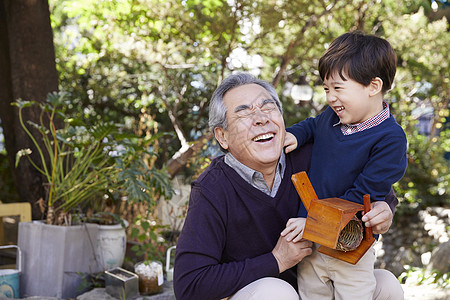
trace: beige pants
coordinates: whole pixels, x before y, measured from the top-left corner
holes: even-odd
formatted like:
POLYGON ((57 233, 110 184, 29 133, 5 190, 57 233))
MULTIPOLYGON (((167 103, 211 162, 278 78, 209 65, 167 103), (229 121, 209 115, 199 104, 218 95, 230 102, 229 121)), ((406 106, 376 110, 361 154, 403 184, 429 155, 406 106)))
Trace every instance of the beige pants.
POLYGON ((310 300, 348 300, 352 299, 365 300, 377 299, 374 297, 377 283, 373 268, 375 257, 375 252, 373 248, 369 249, 357 264, 353 265, 334 258, 318 252, 317 249, 320 246, 314 243, 312 255, 304 258, 297 266, 297 278, 300 298, 310 300))
POLYGON ((276 278, 271 277, 267 277, 255 281, 249 284, 240 290, 232 296, 227 299, 232 300, 299 300, 299 296, 295 290, 290 284, 283 280, 276 278))
MULTIPOLYGON (((277 278, 267 277, 256 281, 246 286, 233 295, 229 300, 298 300, 299 296, 298 295, 292 286, 284 281, 277 278)), ((373 298, 375 300, 402 300, 404 299, 402 287, 396 277, 390 271, 379 269, 374 270, 374 275, 376 279, 376 286, 373 298)))

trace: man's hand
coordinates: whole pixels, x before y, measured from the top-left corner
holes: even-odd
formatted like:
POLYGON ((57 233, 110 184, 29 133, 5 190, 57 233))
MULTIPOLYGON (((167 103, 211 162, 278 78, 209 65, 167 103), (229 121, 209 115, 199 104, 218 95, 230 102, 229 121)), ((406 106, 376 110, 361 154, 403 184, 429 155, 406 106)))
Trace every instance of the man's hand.
POLYGON ((280 237, 275 247, 272 252, 278 263, 279 271, 281 273, 297 264, 306 256, 310 255, 312 252, 312 242, 303 239, 296 243, 288 242, 285 237, 280 236, 280 237))
POLYGON ((382 234, 387 232, 390 227, 392 223, 393 217, 392 211, 387 203, 383 201, 376 201, 371 204, 371 209, 368 213, 363 215, 362 220, 367 227, 372 227, 373 233, 376 234, 382 234))
POLYGON ((306 218, 302 218, 298 217, 300 218, 290 218, 287 223, 285 229, 281 232, 281 236, 285 237, 288 242, 293 241, 294 243, 300 241, 302 237, 303 232, 306 220, 306 218))
POLYGON ((285 149, 285 153, 288 153, 296 149, 298 144, 297 145, 297 140, 295 136, 292 133, 286 132, 285 140, 284 145, 285 149))

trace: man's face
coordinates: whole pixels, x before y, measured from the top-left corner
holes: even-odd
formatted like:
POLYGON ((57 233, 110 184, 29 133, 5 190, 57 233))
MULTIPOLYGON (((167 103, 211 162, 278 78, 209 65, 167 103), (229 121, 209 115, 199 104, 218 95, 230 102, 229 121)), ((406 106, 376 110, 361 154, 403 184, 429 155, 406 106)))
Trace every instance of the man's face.
POLYGON ((261 171, 276 165, 281 154, 283 147, 285 135, 285 127, 283 118, 275 102, 270 95, 262 86, 255 84, 246 84, 230 90, 224 95, 223 100, 227 108, 227 115, 228 129, 216 128, 215 133, 216 137, 223 148, 228 150, 234 157, 247 166, 255 170, 261 171))

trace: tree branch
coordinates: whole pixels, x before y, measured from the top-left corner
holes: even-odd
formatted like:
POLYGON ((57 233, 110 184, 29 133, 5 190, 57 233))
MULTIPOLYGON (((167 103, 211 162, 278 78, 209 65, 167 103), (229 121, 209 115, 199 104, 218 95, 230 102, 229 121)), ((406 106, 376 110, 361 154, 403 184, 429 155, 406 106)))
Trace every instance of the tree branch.
POLYGON ((305 24, 300 31, 296 36, 296 38, 289 43, 286 51, 281 60, 281 64, 278 72, 272 81, 272 85, 275 87, 278 85, 292 57, 292 53, 303 38, 306 31, 311 27, 317 24, 318 21, 324 16, 331 13, 332 9, 336 4, 337 0, 335 0, 333 3, 324 8, 324 10, 319 16, 312 15, 305 24))

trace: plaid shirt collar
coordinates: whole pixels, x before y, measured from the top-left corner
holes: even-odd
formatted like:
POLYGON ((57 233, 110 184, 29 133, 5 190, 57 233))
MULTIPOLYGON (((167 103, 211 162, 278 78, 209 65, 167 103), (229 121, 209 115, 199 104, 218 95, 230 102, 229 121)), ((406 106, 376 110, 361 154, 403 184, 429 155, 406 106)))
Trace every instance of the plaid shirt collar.
POLYGON ((390 117, 390 113, 389 106, 386 101, 383 101, 383 109, 380 113, 365 121, 361 123, 355 124, 342 124, 339 120, 339 122, 333 125, 334 126, 340 125, 341 131, 344 135, 349 135, 369 129, 378 125, 390 117))

